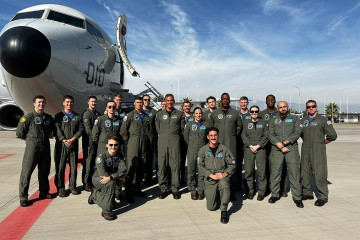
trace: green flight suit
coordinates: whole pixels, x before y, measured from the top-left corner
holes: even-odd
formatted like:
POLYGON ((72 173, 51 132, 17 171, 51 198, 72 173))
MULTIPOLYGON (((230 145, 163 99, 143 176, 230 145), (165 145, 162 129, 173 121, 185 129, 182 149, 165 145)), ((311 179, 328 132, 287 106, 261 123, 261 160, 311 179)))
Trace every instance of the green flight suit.
POLYGON ((53 119, 50 115, 45 113, 41 116, 34 112, 22 116, 18 124, 16 132, 16 137, 27 141, 22 163, 22 167, 19 184, 19 196, 20 200, 28 200, 28 192, 31 176, 37 164, 38 167, 38 172, 39 190, 41 195, 45 195, 49 193, 49 182, 48 178, 50 171, 51 163, 50 144, 49 139, 55 128, 53 119))
MULTIPOLYGON (((272 145, 270 141, 269 141, 266 146, 266 157, 267 167, 266 172, 267 184, 267 188, 270 189, 270 174, 271 170, 270 161, 270 157, 272 145)), ((280 192, 286 191, 287 193, 289 184, 289 180, 287 172, 287 167, 285 161, 284 163, 282 173, 282 175, 280 185, 280 192)), ((274 116, 278 116, 279 114, 277 110, 275 112, 269 113, 266 108, 265 110, 259 112, 259 118, 261 118, 266 121, 267 128, 269 124, 269 122, 274 116)))
POLYGON ((303 194, 312 196, 312 176, 315 175, 315 180, 316 190, 318 194, 317 198, 328 202, 328 184, 327 180, 328 172, 327 168, 326 145, 324 141, 326 139, 330 141, 336 141, 337 135, 331 122, 324 117, 317 114, 315 118, 311 120, 307 115, 301 121, 303 129, 302 134, 303 142, 301 152, 301 179, 303 194))
POLYGON ((95 120, 102 115, 97 111, 92 111, 92 110, 88 108, 87 110, 83 112, 82 117, 83 122, 84 126, 84 129, 82 137, 83 159, 82 166, 83 166, 82 171, 82 181, 84 186, 92 186, 92 183, 91 178, 94 171, 94 169, 97 147, 97 143, 92 140, 92 129, 94 125, 95 120))
POLYGON ((221 109, 217 109, 212 112, 210 118, 211 125, 219 129, 219 135, 218 142, 228 147, 231 151, 236 161, 236 173, 231 176, 231 189, 234 194, 236 189, 241 187, 237 184, 239 184, 239 171, 241 174, 242 165, 242 161, 238 157, 237 146, 238 148, 237 141, 240 136, 242 128, 242 118, 238 111, 230 108, 225 112, 221 109))
POLYGON ((151 129, 150 120, 149 116, 145 113, 143 113, 143 121, 141 118, 139 113, 135 110, 133 110, 124 117, 120 132, 123 139, 128 144, 127 149, 127 171, 125 185, 126 191, 126 195, 132 196, 134 191, 141 191, 141 185, 143 178, 145 170, 145 166, 146 152, 148 147, 150 146, 146 144, 147 138, 151 138, 151 129), (136 175, 135 185, 133 184, 134 176, 136 175))
POLYGON ((97 156, 101 153, 103 153, 107 148, 106 149, 107 140, 111 137, 116 137, 120 138, 121 142, 118 143, 120 144, 119 148, 123 153, 123 149, 122 146, 123 142, 120 135, 120 131, 122 120, 116 116, 115 115, 113 119, 109 118, 107 114, 106 114, 99 117, 95 120, 94 125, 92 131, 92 135, 93 141, 94 141, 98 143, 97 150, 97 156))
POLYGON ((182 116, 182 112, 175 109, 170 113, 165 110, 162 110, 156 114, 155 124, 156 130, 158 134, 158 177, 159 187, 161 192, 167 192, 167 186, 169 182, 168 177, 168 169, 172 170, 171 171, 171 178, 172 192, 179 192, 180 184, 180 163, 181 159, 180 152, 180 138, 183 132, 185 125, 185 120, 182 116))
POLYGON ((55 146, 55 166, 56 170, 55 179, 55 184, 58 191, 65 189, 65 172, 66 164, 68 161, 70 166, 69 183, 69 189, 76 189, 77 168, 78 158, 78 140, 81 136, 84 130, 84 126, 81 118, 77 113, 73 112, 71 120, 65 113, 66 112, 61 111, 55 115, 55 119, 56 133, 57 136, 55 146), (70 139, 74 137, 78 138, 73 144, 72 148, 67 147, 62 141, 65 139, 70 139))
POLYGON ((230 188, 231 182, 230 177, 234 174, 236 166, 236 162, 230 149, 223 145, 219 143, 215 155, 212 152, 208 144, 200 148, 198 155, 198 166, 200 174, 204 176, 205 190, 205 194, 207 205, 207 210, 213 211, 217 209, 220 204, 220 211, 227 211, 228 204, 230 201, 230 197, 231 193, 230 188), (220 180, 215 180, 209 177, 210 175, 216 173, 227 173, 230 175, 220 180))
MULTIPOLYGON (((186 159, 188 148, 188 146, 184 139, 183 135, 181 135, 180 146, 181 155, 180 170, 180 181, 181 185, 185 183, 186 175, 186 159)), ((186 117, 184 111, 182 117, 183 117, 185 121, 185 126, 187 122, 194 121, 194 118, 192 112, 189 117, 186 117)))
POLYGON ((258 119, 257 122, 253 122, 250 118, 250 120, 246 119, 244 122, 244 127, 242 131, 242 139, 245 147, 244 154, 244 158, 245 180, 250 194, 254 194, 256 190, 255 186, 255 161, 256 163, 257 172, 258 180, 258 194, 263 196, 265 195, 267 182, 266 177, 266 151, 265 147, 268 142, 268 127, 263 119, 258 119), (250 146, 255 146, 258 145, 261 147, 257 150, 257 153, 253 153, 250 148, 250 146))
POLYGON ((243 167, 244 153, 245 149, 244 148, 244 144, 241 135, 242 132, 244 127, 245 127, 244 122, 247 120, 251 119, 250 113, 249 111, 245 114, 243 114, 239 111, 240 116, 242 120, 243 126, 241 131, 238 136, 237 141, 237 158, 238 164, 235 172, 237 181, 237 186, 241 191, 242 183, 242 171, 243 167))
POLYGON ((269 125, 269 132, 268 136, 272 146, 270 158, 271 164, 271 171, 270 175, 271 181, 271 186, 272 196, 279 198, 280 194, 280 184, 282 173, 283 165, 285 159, 289 176, 290 183, 292 195, 294 200, 302 200, 302 191, 300 181, 300 158, 298 149, 298 145, 297 141, 301 134, 300 121, 298 117, 294 115, 288 114, 284 119, 279 116, 274 116, 274 118, 270 120, 269 125), (284 154, 275 146, 278 142, 282 143, 287 140, 291 142, 286 147, 291 151, 284 154))
POLYGON ((107 150, 101 154, 95 159, 95 171, 92 177, 92 182, 96 189, 93 193, 92 198, 94 202, 98 204, 98 206, 102 208, 103 212, 107 213, 111 213, 114 208, 115 194, 116 188, 119 188, 120 184, 119 178, 123 178, 127 171, 126 162, 122 153, 118 151, 117 156, 111 157, 107 150), (101 177, 108 177, 111 176, 111 180, 105 184, 100 183, 101 177))
POLYGON ((198 172, 198 177, 196 180, 197 165, 197 161, 199 149, 205 145, 208 142, 206 129, 207 129, 209 124, 203 121, 198 123, 194 121, 186 122, 184 133, 184 139, 188 146, 187 153, 187 181, 188 189, 192 194, 197 192, 203 194, 204 192, 204 176, 198 172))
POLYGON ((204 121, 208 123, 209 125, 211 123, 210 120, 211 113, 210 110, 207 110, 203 112, 203 117, 202 117, 204 121))
POLYGON ((157 136, 155 128, 155 119, 157 112, 156 110, 150 107, 149 111, 148 109, 143 111, 149 116, 149 120, 151 129, 151 135, 146 137, 146 145, 149 145, 148 146, 146 150, 145 169, 145 182, 150 184, 152 180, 153 174, 153 170, 157 168, 158 167, 153 167, 154 164, 157 164, 157 158, 154 162, 154 153, 157 154, 157 136))

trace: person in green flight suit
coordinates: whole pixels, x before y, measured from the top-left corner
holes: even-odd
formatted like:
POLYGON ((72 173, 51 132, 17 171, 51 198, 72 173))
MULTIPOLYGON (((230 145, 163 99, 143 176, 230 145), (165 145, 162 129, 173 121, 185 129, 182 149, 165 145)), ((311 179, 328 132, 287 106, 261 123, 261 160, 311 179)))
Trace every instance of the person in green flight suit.
POLYGON ((77 169, 78 157, 78 146, 79 148, 78 140, 81 136, 84 130, 84 126, 82 121, 81 116, 73 111, 74 102, 74 98, 68 94, 63 97, 63 102, 64 110, 60 112, 55 115, 56 136, 55 151, 55 166, 56 170, 55 179, 55 185, 57 186, 59 197, 65 197, 68 195, 65 191, 65 171, 66 163, 69 162, 70 168, 69 184, 69 188, 72 194, 75 195, 80 194, 76 188, 77 169))
MULTIPOLYGON (((229 148, 236 160, 236 167, 240 169, 242 164, 240 160, 238 160, 237 149, 238 146, 237 141, 239 138, 242 128, 242 119, 239 112, 234 109, 230 107, 230 97, 228 93, 223 93, 221 96, 221 108, 214 110, 211 114, 210 119, 211 125, 219 129, 219 142, 229 148)), ((237 188, 238 182, 237 175, 233 174, 231 177, 231 201, 236 201, 235 193, 237 188)))
POLYGON ((49 139, 55 130, 54 121, 50 115, 44 112, 46 101, 45 97, 38 95, 33 98, 34 112, 24 115, 20 120, 17 127, 16 133, 16 137, 26 141, 26 146, 23 158, 22 166, 19 184, 19 189, 20 207, 29 207, 33 203, 28 200, 28 192, 31 176, 37 164, 38 167, 39 195, 39 199, 51 199, 52 195, 49 192, 49 182, 48 177, 50 172, 51 160, 49 139))
POLYGON ((206 131, 209 125, 210 124, 203 120, 202 111, 200 107, 196 107, 194 110, 194 121, 187 122, 185 127, 184 134, 184 139, 188 146, 187 155, 187 180, 188 190, 190 191, 192 200, 204 200, 204 177, 199 173, 196 179, 197 165, 197 160, 199 149, 207 143, 207 133, 206 131))
POLYGON ((155 123, 156 130, 158 134, 158 179, 160 191, 159 198, 164 199, 167 195, 167 185, 169 184, 168 175, 169 177, 168 171, 171 170, 171 184, 172 194, 174 199, 180 199, 181 197, 179 190, 180 186, 180 137, 183 133, 185 125, 185 120, 182 116, 182 112, 174 108, 174 96, 170 94, 165 95, 166 109, 159 111, 156 116, 155 123))
POLYGON ((300 208, 304 207, 302 200, 302 191, 300 181, 300 159, 297 141, 301 134, 300 119, 295 115, 289 114, 287 101, 281 101, 276 105, 280 114, 269 121, 269 132, 268 136, 271 143, 272 143, 272 147, 270 159, 271 163, 271 187, 272 195, 268 201, 272 204, 280 199, 280 183, 284 161, 286 162, 288 169, 291 191, 295 205, 300 208))
POLYGON ((90 191, 92 186, 91 178, 94 171, 95 160, 97 147, 97 143, 92 140, 92 129, 94 125, 95 120, 102 115, 96 110, 97 100, 96 96, 88 96, 88 108, 83 112, 82 117, 83 122, 84 126, 84 131, 82 137, 83 159, 82 179, 85 191, 90 191))
POLYGON ((125 181, 125 175, 127 171, 126 161, 124 156, 119 149, 120 145, 120 141, 118 137, 112 136, 107 140, 106 149, 102 154, 98 155, 95 161, 96 163, 95 170, 94 174, 92 178, 92 182, 94 186, 91 191, 91 194, 88 199, 88 203, 92 204, 96 203, 100 207, 102 208, 101 216, 108 220, 114 220, 114 213, 113 215, 116 188, 120 186, 121 182, 125 181))
POLYGON ((230 179, 232 174, 234 174, 236 165, 235 160, 229 148, 218 142, 219 134, 219 130, 215 127, 211 127, 207 129, 208 133, 207 136, 209 143, 200 148, 198 155, 198 167, 201 175, 204 176, 205 188, 205 193, 207 208, 208 210, 213 211, 220 207, 221 215, 220 222, 224 224, 228 223, 229 217, 227 212, 228 204, 230 201, 231 190, 230 189, 231 181, 230 179))
MULTIPOLYGON (((107 113, 99 117, 95 120, 94 125, 92 131, 92 140, 98 143, 97 150, 97 155, 101 154, 102 153, 106 150, 106 147, 107 139, 113 136, 117 136, 120 140, 120 129, 122 120, 119 119, 115 114, 115 110, 116 108, 115 103, 113 100, 109 100, 106 105, 107 113)), ((124 142, 120 142, 121 145, 124 142)))
POLYGON ((244 158, 245 180, 247 184, 248 191, 248 199, 252 200, 256 191, 255 185, 255 162, 256 164, 258 180, 258 195, 257 200, 261 202, 264 198, 266 190, 266 151, 265 147, 268 141, 268 129, 264 120, 258 118, 259 111, 259 107, 253 104, 250 108, 251 119, 244 119, 244 127, 242 133, 242 139, 245 147, 244 152, 244 158))
POLYGON ((314 199, 312 191, 312 178, 314 174, 315 184, 318 199, 315 201, 315 205, 320 207, 324 205, 328 202, 328 194, 329 196, 327 176, 328 174, 327 168, 326 145, 327 144, 337 139, 337 135, 332 124, 332 122, 317 113, 318 107, 316 101, 312 100, 308 100, 306 103, 306 108, 308 115, 301 120, 301 125, 303 128, 302 134, 303 142, 301 152, 301 180, 303 193, 302 200, 314 199))
POLYGON ((143 101, 142 97, 136 97, 134 103, 135 109, 126 115, 123 119, 122 126, 120 132, 123 140, 128 143, 127 150, 127 164, 128 170, 126 176, 125 186, 126 192, 125 198, 130 204, 135 202, 133 195, 141 197, 147 197, 146 193, 141 191, 141 186, 145 170, 145 164, 147 148, 151 146, 146 144, 147 138, 152 139, 151 132, 150 118, 143 110, 143 101), (133 185, 133 180, 136 175, 135 183, 133 185))

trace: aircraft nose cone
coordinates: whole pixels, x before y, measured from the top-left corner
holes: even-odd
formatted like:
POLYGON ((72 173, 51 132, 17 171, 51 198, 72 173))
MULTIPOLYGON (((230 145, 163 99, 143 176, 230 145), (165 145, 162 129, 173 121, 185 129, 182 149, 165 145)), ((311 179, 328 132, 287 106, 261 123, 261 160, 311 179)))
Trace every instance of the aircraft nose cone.
POLYGON ((0 56, 2 65, 6 71, 15 76, 23 78, 29 78, 34 77, 42 73, 47 67, 49 63, 51 55, 51 48, 49 40, 42 33, 35 29, 24 26, 17 26, 6 31, 1 35, 0 42, 0 56))

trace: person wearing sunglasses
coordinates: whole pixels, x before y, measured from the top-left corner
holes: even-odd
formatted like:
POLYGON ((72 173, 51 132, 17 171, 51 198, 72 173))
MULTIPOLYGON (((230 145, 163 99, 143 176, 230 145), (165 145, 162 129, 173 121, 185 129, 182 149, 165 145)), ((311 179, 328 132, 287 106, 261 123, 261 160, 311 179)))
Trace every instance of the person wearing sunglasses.
POLYGON ((82 173, 82 179, 85 191, 90 192, 92 185, 91 178, 94 171, 94 167, 96 155, 97 145, 92 139, 92 129, 94 125, 95 120, 102 115, 96 110, 97 100, 96 96, 88 96, 88 108, 83 112, 82 117, 83 123, 85 128, 82 137, 83 159, 82 166, 83 164, 82 173))
POLYGON ((290 115, 287 101, 280 101, 277 105, 279 116, 274 116, 269 123, 269 139, 272 144, 271 157, 270 155, 271 167, 271 171, 270 175, 271 179, 271 196, 268 201, 271 205, 280 199, 280 187, 283 165, 285 161, 288 169, 289 178, 293 200, 295 204, 299 209, 304 207, 302 200, 302 191, 300 181, 300 159, 297 141, 301 134, 300 119, 295 115, 290 115))
POLYGON ((66 164, 68 161, 70 166, 69 187, 70 191, 73 195, 77 195, 80 193, 76 187, 77 171, 79 139, 83 133, 84 129, 83 123, 81 118, 78 114, 73 111, 74 103, 74 98, 68 94, 63 97, 63 104, 64 110, 60 112, 55 115, 56 136, 55 151, 54 150, 55 167, 56 171, 55 176, 55 184, 58 191, 59 197, 66 197, 67 193, 65 190, 65 172, 66 164))
POLYGON ((146 198, 147 194, 141 191, 141 186, 144 175, 145 169, 145 165, 147 148, 151 146, 146 144, 148 139, 152 139, 151 127, 150 122, 150 118, 143 110, 143 101, 142 97, 136 97, 134 103, 135 109, 129 113, 124 117, 120 132, 122 138, 127 144, 127 164, 128 170, 126 175, 125 188, 126 192, 125 199, 130 203, 135 203, 134 195, 139 197, 146 198), (136 177, 134 184, 133 183, 135 175, 136 177))
POLYGON ((127 171, 126 161, 123 154, 119 149, 120 145, 120 138, 112 136, 107 141, 106 145, 107 149, 102 153, 98 155, 95 161, 96 166, 95 171, 92 178, 92 182, 94 186, 91 190, 91 194, 88 199, 88 203, 91 205, 95 203, 102 208, 101 216, 108 220, 114 220, 115 218, 113 213, 115 200, 116 190, 121 184, 125 179, 125 175, 127 171))
POLYGON ((328 192, 327 167, 326 144, 336 140, 337 136, 336 132, 331 122, 325 117, 319 115, 317 111, 318 107, 316 101, 312 100, 308 100, 306 103, 306 110, 308 114, 301 121, 301 125, 303 129, 302 134, 303 142, 301 152, 301 179, 303 194, 302 199, 305 200, 313 199, 312 180, 314 176, 316 191, 318 194, 314 205, 320 207, 327 203, 329 191, 328 192))
MULTIPOLYGON (((116 108, 116 104, 113 100, 109 100, 106 105, 107 113, 99 117, 95 120, 92 132, 93 141, 97 142, 97 155, 101 154, 102 153, 106 150, 106 147, 107 139, 113 136, 117 136, 120 140, 120 144, 122 144, 123 143, 120 136, 120 129, 122 121, 119 117, 115 115, 116 108)), ((122 149, 122 146, 119 147, 122 149)))
POLYGON ((247 198, 251 200, 253 199, 256 191, 256 186, 254 177, 255 175, 255 165, 256 163, 257 173, 258 193, 257 200, 261 202, 264 198, 266 191, 266 187, 267 183, 266 178, 266 152, 265 147, 268 141, 268 129, 264 120, 259 118, 259 107, 255 105, 250 107, 250 111, 251 119, 244 119, 244 126, 241 134, 245 149, 244 150, 244 160, 245 180, 247 187, 248 193, 247 198))
MULTIPOLYGON (((157 113, 157 112, 154 108, 150 107, 150 96, 146 94, 144 95, 143 96, 143 110, 149 117, 150 124, 152 131, 152 136, 151 134, 152 139, 148 137, 146 141, 147 141, 146 145, 148 145, 147 150, 146 156, 145 171, 145 177, 144 184, 147 186, 152 186, 156 181, 156 176, 154 180, 153 181, 154 170, 156 171, 157 167, 153 168, 153 165, 157 163, 157 155, 154 162, 154 152, 156 156, 157 154, 157 134, 154 134, 155 130, 155 117, 157 113)), ((157 175, 156 172, 155 175, 157 175)))

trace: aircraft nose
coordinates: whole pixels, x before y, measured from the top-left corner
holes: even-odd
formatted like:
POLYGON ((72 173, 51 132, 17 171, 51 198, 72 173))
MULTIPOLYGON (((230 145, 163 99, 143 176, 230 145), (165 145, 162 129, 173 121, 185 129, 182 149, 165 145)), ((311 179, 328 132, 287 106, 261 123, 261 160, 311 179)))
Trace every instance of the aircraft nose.
POLYGON ((6 31, 1 35, 0 42, 0 53, 1 63, 6 71, 15 76, 23 78, 29 78, 37 76, 43 72, 47 67, 49 63, 51 55, 51 48, 50 43, 46 36, 37 30, 36 29, 24 26, 17 26, 6 31))

